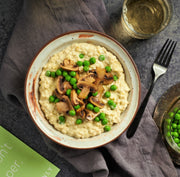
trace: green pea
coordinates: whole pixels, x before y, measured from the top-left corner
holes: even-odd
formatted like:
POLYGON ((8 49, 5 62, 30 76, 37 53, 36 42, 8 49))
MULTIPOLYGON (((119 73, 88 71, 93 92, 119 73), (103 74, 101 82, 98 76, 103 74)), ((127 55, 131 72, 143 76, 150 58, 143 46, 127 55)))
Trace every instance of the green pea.
POLYGON ((62 71, 59 69, 57 70, 56 71, 56 75, 58 76, 62 75, 62 71))
POLYGON ((176 113, 178 110, 177 106, 176 109, 175 107, 173 111, 176 113))
POLYGON ((166 119, 166 121, 169 125, 171 123, 171 119, 166 119))
POLYGON ((76 105, 75 107, 74 105, 74 109, 78 110, 80 107, 80 105, 76 105))
POLYGON ((180 133, 180 128, 178 131, 179 135, 180 133))
POLYGON ((80 59, 84 58, 84 54, 79 54, 79 58, 82 58, 80 59))
POLYGON ((71 75, 69 76, 75 77, 76 76, 76 72, 75 71, 71 71, 69 74, 71 75))
POLYGON ((75 116, 76 114, 77 113, 73 110, 70 110, 69 113, 70 116, 75 116))
POLYGON ((174 132, 178 132, 178 129, 174 129, 174 132))
POLYGON ((95 57, 91 57, 89 61, 90 61, 90 64, 95 64, 96 62, 96 61, 95 57))
POLYGON ((83 66, 90 66, 90 62, 86 60, 83 62, 83 66))
POLYGON ((174 132, 171 132, 172 137, 174 134, 174 132))
POLYGON ((100 55, 99 58, 100 61, 104 61, 105 60, 105 56, 104 55, 100 55))
POLYGON ((108 123, 108 119, 105 118, 101 120, 102 125, 106 125, 108 123))
POLYGON ((66 75, 65 78, 66 81, 70 81, 71 80, 71 76, 70 75, 66 75))
POLYGON ((94 108, 93 104, 89 103, 86 105, 87 110, 88 109, 91 110, 95 109, 94 108))
POLYGON ((109 72, 111 71, 111 67, 110 66, 106 66, 105 69, 108 73, 109 72))
POLYGON ((100 108, 98 107, 94 107, 94 112, 98 113, 100 110, 100 108))
POLYGON ((76 82, 74 85, 73 83, 73 88, 76 89, 78 88, 76 82))
POLYGON ((59 119, 60 123, 59 121, 60 125, 61 123, 65 123, 65 117, 64 116, 60 116, 59 119))
POLYGON ((173 123, 172 122, 172 127, 173 129, 177 128, 177 124, 173 123))
POLYGON ((81 124, 82 123, 82 119, 77 119, 76 122, 76 124, 81 124))
POLYGON ((108 100, 108 102, 107 102, 109 106, 110 106, 114 105, 114 101, 112 100, 108 100))
POLYGON ((45 75, 48 77, 52 76, 51 75, 51 71, 46 71, 45 75))
POLYGON ((59 97, 58 99, 57 97, 54 102, 56 103, 60 101, 59 97))
POLYGON ((179 134, 176 132, 174 132, 173 136, 175 137, 179 137, 179 134))
POLYGON ((111 104, 110 107, 113 111, 116 107, 116 104, 114 102, 112 106, 111 104))
POLYGON ((178 120, 177 120, 172 123, 174 123, 178 124, 178 120))
POLYGON ((174 114, 175 113, 171 112, 168 114, 170 118, 173 118, 174 114))
POLYGON ((105 114, 106 113, 100 113, 99 116, 100 120, 102 120, 106 117, 105 114))
POLYGON ((180 143, 176 144, 179 146, 177 147, 180 147, 180 143))
POLYGON ((177 129, 180 129, 180 124, 178 124, 177 127, 177 129))
POLYGON ((51 77, 55 78, 56 76, 56 72, 52 71, 51 73, 51 77))
POLYGON ((111 129, 111 127, 107 125, 104 127, 104 131, 110 131, 111 129))
POLYGON ((51 102, 51 103, 55 101, 55 96, 51 95, 49 98, 49 102, 51 102))
POLYGON ((108 98, 111 96, 111 93, 108 91, 106 91, 104 95, 107 99, 108 98))
POLYGON ((77 89, 77 94, 79 95, 81 91, 80 89, 77 89))
POLYGON ((68 74, 68 72, 67 71, 63 71, 63 74, 62 74, 65 78, 68 74))
POLYGON ((180 114, 176 113, 175 115, 175 119, 178 120, 180 120, 180 114))
POLYGON ((67 89, 66 94, 66 95, 70 96, 71 94, 71 89, 67 89))
POLYGON ((78 61, 75 63, 79 66, 82 66, 83 64, 83 62, 82 61, 78 61))
POLYGON ((115 74, 113 77, 114 81, 118 80, 118 78, 115 74))
POLYGON ((179 111, 178 109, 177 114, 180 114, 180 110, 179 111))
POLYGON ((166 128, 168 130, 170 130, 170 125, 167 125, 166 128))
POLYGON ((179 143, 180 142, 179 138, 174 138, 174 142, 177 143, 179 143))
POLYGON ((94 121, 99 122, 100 120, 100 118, 99 117, 95 117, 94 121))
POLYGON ((111 85, 110 88, 113 92, 114 91, 117 89, 117 86, 115 85, 111 85))
POLYGON ((98 92, 94 92, 96 93, 92 93, 92 97, 93 95, 94 97, 98 95, 98 92))
POLYGON ((71 86, 72 85, 76 84, 77 80, 76 78, 71 78, 70 81, 71 86))
POLYGON ((167 137, 171 137, 171 135, 169 131, 168 131, 166 135, 167 137))
POLYGON ((88 66, 84 66, 83 69, 86 73, 89 69, 89 67, 88 66))

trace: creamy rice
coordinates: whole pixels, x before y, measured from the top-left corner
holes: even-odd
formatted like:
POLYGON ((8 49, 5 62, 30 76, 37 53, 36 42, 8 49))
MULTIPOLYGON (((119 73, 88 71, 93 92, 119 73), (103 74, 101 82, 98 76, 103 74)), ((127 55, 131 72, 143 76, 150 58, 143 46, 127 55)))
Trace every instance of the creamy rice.
MULTIPOLYGON (((58 130, 64 134, 77 138, 86 138, 98 135, 104 132, 104 125, 99 122, 85 120, 82 124, 77 125, 76 123, 77 116, 73 116, 65 115, 67 121, 63 124, 59 124, 59 118, 60 114, 57 111, 56 107, 54 103, 49 103, 49 98, 53 93, 56 87, 57 78, 54 78, 45 76, 46 71, 48 70, 52 71, 56 71, 59 67, 63 60, 67 58, 74 61, 75 63, 80 60, 81 61, 88 60, 92 57, 96 57, 96 63, 89 66, 89 70, 94 69, 97 67, 105 68, 106 66, 110 66, 112 70, 112 74, 118 76, 118 80, 113 82, 112 84, 107 85, 103 85, 104 89, 104 92, 109 91, 110 86, 114 84, 118 86, 116 91, 111 91, 111 95, 110 99, 112 99, 117 105, 115 110, 111 110, 107 104, 108 98, 102 97, 102 101, 106 105, 99 111, 105 113, 108 120, 108 125, 113 126, 113 125, 121 122, 120 114, 125 110, 128 104, 128 94, 130 90, 125 80, 125 75, 122 67, 120 63, 114 55, 103 47, 91 44, 85 43, 74 43, 58 53, 54 54, 43 68, 42 72, 40 76, 39 86, 39 90, 40 96, 39 101, 41 108, 50 124, 51 124, 58 130), (105 61, 99 61, 98 58, 101 55, 105 55, 105 61), (81 53, 85 54, 83 59, 79 59, 79 55, 81 53)), ((80 66, 80 71, 82 71, 84 67, 80 66)))

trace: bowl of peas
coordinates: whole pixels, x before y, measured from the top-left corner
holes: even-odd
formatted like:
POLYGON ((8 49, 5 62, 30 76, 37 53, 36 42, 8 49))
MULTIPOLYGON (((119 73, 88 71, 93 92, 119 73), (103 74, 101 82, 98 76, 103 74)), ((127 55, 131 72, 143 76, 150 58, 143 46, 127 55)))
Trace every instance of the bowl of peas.
POLYGON ((163 131, 165 140, 167 145, 168 150, 171 152, 171 156, 176 156, 176 158, 173 157, 173 160, 178 164, 180 164, 180 104, 177 106, 173 106, 165 115, 163 131))

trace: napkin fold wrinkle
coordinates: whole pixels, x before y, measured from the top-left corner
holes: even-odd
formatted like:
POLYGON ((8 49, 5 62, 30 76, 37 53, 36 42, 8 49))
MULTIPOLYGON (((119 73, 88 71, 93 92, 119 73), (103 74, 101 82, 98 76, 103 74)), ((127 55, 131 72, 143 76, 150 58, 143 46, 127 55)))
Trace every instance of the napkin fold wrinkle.
MULTIPOLYGON (((3 95, 8 102, 20 108, 22 107, 26 110, 24 95, 24 87, 25 77, 29 66, 32 60, 45 43, 63 33, 74 30, 82 30, 89 29, 107 33, 110 26, 110 22, 103 0, 37 0, 24 0, 23 8, 19 16, 7 48, 2 64, 0 72, 1 77, 0 84, 0 88, 3 95)), ((178 176, 175 168, 165 147, 155 123, 152 118, 152 115, 155 103, 152 97, 151 97, 148 104, 138 129, 133 138, 127 140, 125 132, 118 139, 100 148, 87 150, 77 150, 64 147, 53 142, 42 134, 42 136, 47 146, 51 148, 57 152, 57 154, 65 159, 81 172, 86 173, 91 173, 95 177, 176 177, 178 176)), ((145 96, 146 89, 142 87, 142 98, 145 96)))

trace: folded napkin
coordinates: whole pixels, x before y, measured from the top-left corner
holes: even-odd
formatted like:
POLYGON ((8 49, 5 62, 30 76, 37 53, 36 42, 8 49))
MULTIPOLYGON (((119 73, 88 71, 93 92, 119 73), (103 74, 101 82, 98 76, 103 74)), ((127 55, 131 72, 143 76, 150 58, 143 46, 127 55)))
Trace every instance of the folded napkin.
MULTIPOLYGON (((10 40, 2 65, 0 73, 1 77, 0 83, 1 91, 7 101, 19 107, 23 107, 26 109, 24 97, 24 84, 26 73, 32 59, 44 44, 59 34, 73 30, 87 29, 91 29, 103 32, 107 32, 109 25, 109 18, 104 5, 103 0, 30 0, 25 0, 24 2, 22 11, 19 17, 10 40)), ((157 127, 152 119, 152 114, 155 104, 152 98, 151 98, 148 104, 139 127, 135 135, 131 140, 127 139, 125 133, 114 141, 100 148, 88 150, 76 150, 67 148, 59 145, 53 142, 42 135, 47 145, 53 149, 62 157, 72 164, 81 172, 88 173, 92 173, 94 177, 105 177, 109 176, 116 177, 171 177, 178 177, 177 172, 163 143, 157 127)), ((142 96, 143 98, 146 89, 142 88, 142 96)))

